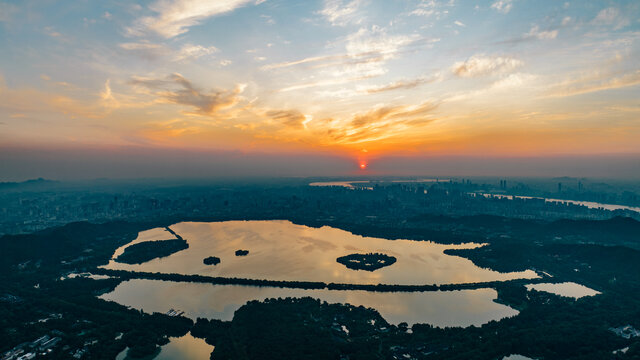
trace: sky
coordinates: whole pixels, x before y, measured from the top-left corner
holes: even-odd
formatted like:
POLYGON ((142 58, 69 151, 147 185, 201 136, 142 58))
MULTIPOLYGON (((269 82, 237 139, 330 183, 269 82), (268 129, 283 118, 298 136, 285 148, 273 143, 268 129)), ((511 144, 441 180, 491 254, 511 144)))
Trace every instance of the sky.
POLYGON ((41 167, 69 169, 44 173, 56 177, 108 175, 135 177, 140 164, 155 167, 149 174, 161 176, 178 170, 197 173, 197 167, 210 167, 206 176, 243 167, 241 174, 332 175, 358 171, 374 173, 426 173, 452 158, 461 166, 437 171, 479 172, 472 159, 524 168, 518 163, 537 158, 528 171, 535 174, 541 163, 559 173, 576 162, 570 159, 594 159, 595 175, 617 175, 608 166, 615 157, 618 172, 640 176, 640 2, 636 1, 452 0, 323 0, 319 1, 241 0, 61 1, 47 0, 0 1, 0 180, 37 176, 41 167), (194 159, 192 168, 183 170, 185 159, 194 159), (220 165, 233 162, 233 169, 220 165))

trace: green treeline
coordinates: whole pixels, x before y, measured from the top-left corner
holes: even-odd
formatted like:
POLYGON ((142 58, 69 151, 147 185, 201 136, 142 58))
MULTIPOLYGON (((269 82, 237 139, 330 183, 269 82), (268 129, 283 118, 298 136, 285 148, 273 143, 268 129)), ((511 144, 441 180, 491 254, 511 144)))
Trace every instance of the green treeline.
POLYGON ((165 257, 177 252, 187 249, 189 246, 186 240, 182 239, 178 239, 174 240, 147 241, 131 245, 126 248, 122 254, 115 259, 116 262, 131 264, 141 264, 156 258, 165 257))

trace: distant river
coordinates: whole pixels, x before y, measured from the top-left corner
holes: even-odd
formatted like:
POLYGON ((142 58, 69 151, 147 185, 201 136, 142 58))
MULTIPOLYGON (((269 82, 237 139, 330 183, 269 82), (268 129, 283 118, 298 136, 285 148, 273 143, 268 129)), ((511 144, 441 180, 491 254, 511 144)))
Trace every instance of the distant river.
MULTIPOLYGON (((339 181, 317 182, 313 182, 308 185, 311 186, 319 186, 323 187, 332 186, 344 187, 352 189, 356 187, 352 184, 358 184, 358 187, 372 188, 367 186, 364 186, 364 184, 372 184, 378 183, 378 181, 371 181, 365 180, 363 181, 339 181)), ((383 181, 379 181, 382 183, 390 182, 391 183, 424 183, 445 182, 449 182, 449 179, 416 179, 414 180, 401 180, 383 181)))
MULTIPOLYGON (((576 205, 584 206, 588 208, 597 209, 601 208, 603 209, 612 211, 617 210, 627 210, 631 211, 640 212, 640 207, 633 207, 624 205, 610 204, 601 203, 597 202, 583 201, 549 198, 538 198, 543 199, 547 202, 560 203, 566 203, 576 205)), ((527 199, 533 199, 537 197, 498 194, 478 193, 479 194, 486 197, 492 197, 512 199, 514 198, 527 199)))

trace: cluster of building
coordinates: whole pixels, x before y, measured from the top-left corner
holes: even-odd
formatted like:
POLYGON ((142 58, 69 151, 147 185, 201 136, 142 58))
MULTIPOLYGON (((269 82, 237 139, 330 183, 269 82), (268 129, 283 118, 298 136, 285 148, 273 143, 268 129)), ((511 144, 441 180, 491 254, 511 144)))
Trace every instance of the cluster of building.
POLYGON ((45 335, 33 341, 21 344, 6 352, 2 356, 2 360, 28 360, 36 358, 37 355, 45 355, 52 352, 55 347, 59 344, 62 339, 58 336, 52 337, 49 335, 45 335))
MULTIPOLYGON (((524 218, 567 218, 604 219, 612 217, 613 212, 565 203, 550 203, 541 198, 512 198, 472 196, 476 193, 506 194, 510 192, 533 195, 538 194, 524 186, 507 187, 507 180, 500 180, 500 188, 493 184, 477 184, 464 179, 456 180, 427 182, 413 181, 390 181, 344 182, 341 189, 336 182, 328 182, 323 186, 308 186, 305 182, 275 187, 257 184, 233 187, 210 186, 167 188, 132 188, 122 187, 100 189, 85 188, 41 191, 0 191, 0 231, 10 234, 31 232, 76 221, 105 221, 121 219, 149 220, 178 214, 182 216, 222 216, 237 213, 247 214, 248 210, 269 209, 269 215, 276 211, 317 212, 333 215, 338 202, 349 211, 352 197, 357 197, 359 206, 367 206, 368 201, 374 211, 384 207, 403 214, 413 211, 421 213, 436 213, 460 216, 483 214, 524 218)), ((586 198, 601 198, 605 201, 617 201, 640 202, 634 193, 621 197, 597 197, 595 193, 586 198)), ((640 212, 622 211, 617 215, 632 216, 640 219, 640 212)), ((552 193, 559 198, 568 194, 564 189, 562 193, 552 193)), ((264 215, 264 211, 256 216, 264 215)))
POLYGON ((180 316, 184 314, 185 312, 180 310, 176 310, 172 308, 164 314, 174 317, 180 316))
POLYGON ((635 328, 631 325, 625 325, 627 326, 622 326, 615 328, 610 328, 609 330, 613 332, 617 335, 626 339, 629 339, 635 337, 640 337, 640 330, 639 330, 635 328))

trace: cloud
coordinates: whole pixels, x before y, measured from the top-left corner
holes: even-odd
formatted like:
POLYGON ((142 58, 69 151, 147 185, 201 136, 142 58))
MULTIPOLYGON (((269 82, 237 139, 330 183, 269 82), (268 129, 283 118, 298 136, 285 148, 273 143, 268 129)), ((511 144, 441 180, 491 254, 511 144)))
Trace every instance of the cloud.
POLYGON ((558 34, 558 30, 554 30, 540 31, 539 26, 536 25, 532 27, 528 33, 524 35, 524 38, 536 38, 541 40, 548 39, 554 39, 556 38, 558 34))
POLYGON ((346 55, 331 55, 327 56, 320 56, 310 57, 298 60, 291 61, 271 64, 266 65, 262 67, 263 70, 267 70, 283 68, 289 67, 297 65, 309 63, 320 62, 328 60, 337 60, 346 59, 349 57, 346 55))
POLYGON ((146 42, 128 42, 119 44, 119 48, 146 60, 154 60, 167 55, 172 51, 167 47, 165 45, 146 42))
POLYGON ((213 46, 206 47, 201 45, 187 44, 183 45, 180 49, 176 50, 171 49, 165 45, 161 44, 153 43, 146 41, 142 41, 140 42, 130 42, 118 44, 120 48, 141 58, 147 60, 155 60, 164 57, 168 57, 171 61, 180 62, 185 62, 197 59, 204 56, 213 54, 219 51, 217 48, 213 46))
POLYGON ((230 108, 239 103, 241 99, 240 95, 246 87, 242 84, 237 86, 232 90, 223 90, 219 91, 205 92, 197 88, 189 81, 181 75, 176 73, 164 79, 155 79, 135 77, 129 82, 135 86, 140 86, 150 90, 159 98, 159 102, 191 106, 196 109, 195 114, 211 116, 216 115, 219 111, 230 108))
POLYGON ((135 24, 127 29, 128 34, 136 36, 142 36, 150 31, 158 34, 166 38, 172 38, 185 33, 193 26, 200 24, 205 19, 230 12, 253 1, 250 0, 218 0, 214 1, 206 0, 158 0, 149 5, 149 9, 158 15, 152 16, 147 16, 136 19, 135 24))
POLYGON ((433 0, 422 0, 418 5, 416 9, 412 11, 409 15, 421 16, 426 17, 435 17, 436 19, 440 19, 440 17, 449 13, 449 10, 442 10, 443 7, 450 7, 454 6, 454 1, 449 1, 445 3, 433 0))
POLYGON ((353 115, 349 122, 340 126, 336 126, 328 130, 328 135, 333 142, 341 144, 354 144, 379 140, 392 137, 402 133, 409 132, 434 121, 436 119, 431 115, 437 107, 436 103, 426 102, 421 104, 408 106, 407 105, 389 106, 382 105, 365 112, 360 113, 353 115))
POLYGON ((205 47, 201 45, 185 44, 180 49, 174 56, 173 61, 185 61, 190 60, 197 59, 204 56, 213 54, 219 51, 216 47, 213 46, 205 47))
POLYGON ((499 12, 504 14, 509 13, 512 8, 512 0, 499 0, 494 2, 491 6, 492 9, 494 9, 499 12))
MULTIPOLYGON (((370 28, 361 28, 356 32, 349 35, 345 38, 345 47, 346 53, 331 55, 319 56, 315 56, 292 61, 270 64, 263 66, 262 70, 269 70, 289 67, 298 65, 324 63, 321 67, 329 66, 354 65, 359 65, 371 63, 380 63, 395 57, 401 48, 415 42, 419 39, 416 35, 389 35, 383 27, 373 26, 370 28)), ((428 42, 434 42, 440 39, 435 39, 428 42)))
POLYGON ((627 26, 630 24, 630 20, 626 17, 622 15, 619 9, 611 7, 603 9, 599 12, 592 22, 593 24, 600 25, 613 25, 615 30, 617 30, 627 26))
POLYGON ((438 75, 431 77, 422 77, 410 80, 401 80, 390 83, 384 85, 368 87, 364 88, 359 88, 358 90, 365 93, 371 94, 402 89, 411 89, 419 86, 425 84, 433 82, 439 79, 441 77, 438 75))
MULTIPOLYGON (((320 80, 287 86, 279 90, 281 92, 319 86, 337 85, 379 76, 387 72, 385 65, 388 61, 395 58, 403 47, 416 42, 420 39, 418 35, 402 35, 388 34, 386 29, 378 26, 362 28, 344 38, 345 48, 345 53, 332 55, 310 57, 298 60, 266 65, 261 68, 267 70, 285 68, 305 64, 319 70, 315 78, 320 80)), ((435 40, 425 40, 425 42, 429 47, 435 40)))
POLYGON ((295 90, 299 90, 308 88, 325 86, 338 85, 356 81, 361 80, 368 78, 369 77, 355 77, 351 78, 346 77, 340 78, 303 83, 297 84, 280 89, 278 92, 286 92, 295 90))
POLYGON ((464 61, 455 63, 452 68, 452 72, 459 77, 477 77, 509 72, 523 65, 524 63, 517 59, 510 57, 489 57, 481 55, 475 55, 464 61))
POLYGON ((578 76, 572 79, 567 80, 552 86, 548 94, 553 97, 560 97, 571 96, 594 92, 621 88, 638 85, 640 84, 640 70, 636 70, 631 72, 623 74, 617 74, 603 73, 591 74, 584 76, 578 76))
POLYGON ((110 79, 107 79, 105 83, 105 87, 103 91, 99 94, 103 102, 107 107, 116 108, 120 106, 119 102, 118 101, 114 96, 111 89, 110 83, 110 79))
POLYGON ((266 116, 288 127, 299 129, 305 127, 308 117, 303 114, 297 110, 270 110, 266 112, 266 116))
POLYGON ((388 34, 386 29, 378 26, 373 26, 370 28, 362 28, 346 37, 345 49, 349 60, 341 64, 342 68, 337 69, 332 75, 339 77, 347 76, 352 77, 365 77, 378 76, 383 74, 387 71, 384 65, 387 61, 395 58, 400 49, 416 41, 419 37, 416 35, 394 35, 388 34))
POLYGON ((461 27, 466 27, 466 25, 460 21, 456 20, 455 22, 454 20, 454 24, 461 27))
POLYGON ((361 19, 356 17, 356 13, 362 2, 362 0, 353 0, 349 2, 341 0, 325 0, 323 9, 318 13, 325 17, 333 26, 344 26, 350 23, 359 23, 361 19))
POLYGON ((502 90, 506 89, 517 88, 529 84, 536 79, 536 76, 532 74, 522 73, 514 73, 494 82, 489 90, 502 90))

